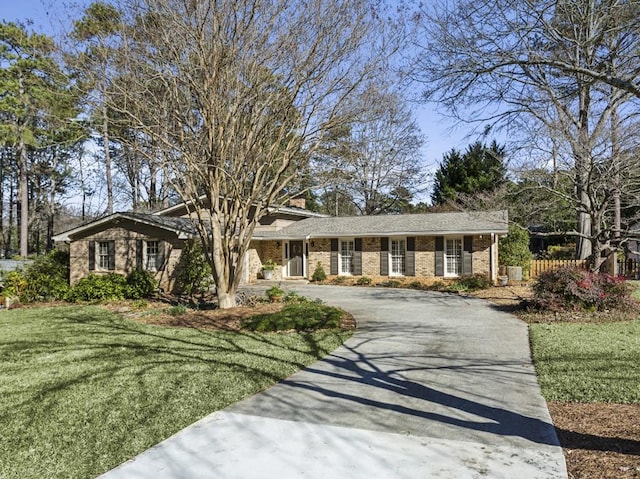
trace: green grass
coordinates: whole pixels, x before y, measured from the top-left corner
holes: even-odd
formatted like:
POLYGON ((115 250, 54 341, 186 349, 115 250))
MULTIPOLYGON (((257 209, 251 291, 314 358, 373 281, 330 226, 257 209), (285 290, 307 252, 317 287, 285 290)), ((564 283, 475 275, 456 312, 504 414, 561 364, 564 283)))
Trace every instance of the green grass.
POLYGON ((569 323, 547 324, 534 324, 530 326, 530 333, 533 356, 543 396, 548 400, 585 402, 640 403, 640 321, 583 324, 569 323))
POLYGON ((636 280, 630 280, 632 281, 627 281, 628 286, 629 285, 631 292, 631 296, 635 299, 640 301, 640 281, 636 280))
POLYGON ((18 478, 90 478, 121 463, 202 417, 267 387, 336 348, 351 333, 331 331, 291 334, 234 333, 143 325, 117 316, 97 307, 65 307, 3 311, 0 315, 0 475, 3 479, 18 478))

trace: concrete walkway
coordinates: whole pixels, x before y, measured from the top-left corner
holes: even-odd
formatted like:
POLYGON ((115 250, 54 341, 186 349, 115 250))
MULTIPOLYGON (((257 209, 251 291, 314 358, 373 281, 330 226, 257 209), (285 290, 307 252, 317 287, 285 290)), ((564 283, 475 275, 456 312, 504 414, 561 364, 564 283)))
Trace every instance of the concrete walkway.
POLYGON ((546 405, 540 394, 530 357, 526 326, 512 316, 497 311, 484 301, 437 293, 395 289, 339 287, 305 285, 294 288, 303 295, 320 298, 351 311, 359 322, 357 332, 346 344, 322 360, 268 390, 207 417, 101 477, 108 479, 133 478, 206 478, 243 479, 338 478, 361 479, 384 478, 567 478, 565 463, 546 405))

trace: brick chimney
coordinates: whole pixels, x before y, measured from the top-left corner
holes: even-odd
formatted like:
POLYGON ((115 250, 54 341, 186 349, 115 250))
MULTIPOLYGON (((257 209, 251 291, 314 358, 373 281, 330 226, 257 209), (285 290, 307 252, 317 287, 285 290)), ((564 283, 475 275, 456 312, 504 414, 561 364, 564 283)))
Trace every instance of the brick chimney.
POLYGON ((302 209, 305 209, 306 205, 306 201, 304 197, 300 196, 298 197, 292 197, 289 201, 289 206, 302 209))

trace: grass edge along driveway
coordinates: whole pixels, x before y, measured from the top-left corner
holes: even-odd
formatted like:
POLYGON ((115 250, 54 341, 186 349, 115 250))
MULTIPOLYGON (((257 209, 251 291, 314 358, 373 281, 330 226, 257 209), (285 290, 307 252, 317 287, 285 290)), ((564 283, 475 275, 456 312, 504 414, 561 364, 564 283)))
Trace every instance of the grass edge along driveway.
POLYGON ((629 404, 640 403, 640 320, 603 323, 567 323, 547 324, 543 323, 530 325, 530 334, 533 358, 543 395, 547 401, 590 402, 604 402, 629 404))
POLYGON ((325 355, 341 344, 352 333, 332 330, 309 333, 237 333, 144 325, 91 306, 23 309, 3 312, 0 316, 0 440, 0 478, 81 478, 92 477, 112 468, 210 413, 266 388, 325 355))

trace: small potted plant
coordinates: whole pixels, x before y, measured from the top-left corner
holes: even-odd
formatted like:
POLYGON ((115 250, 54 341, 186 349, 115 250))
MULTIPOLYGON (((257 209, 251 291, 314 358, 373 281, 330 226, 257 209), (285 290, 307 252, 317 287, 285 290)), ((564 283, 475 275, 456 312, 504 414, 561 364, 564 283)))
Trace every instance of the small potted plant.
POLYGON ((265 292, 266 295, 270 301, 271 302, 280 302, 285 293, 285 291, 279 287, 277 286, 273 286, 265 292))
POLYGON ((273 260, 269 259, 264 263, 263 262, 262 268, 263 278, 266 280, 271 280, 273 277, 273 273, 277 265, 276 264, 273 260))

